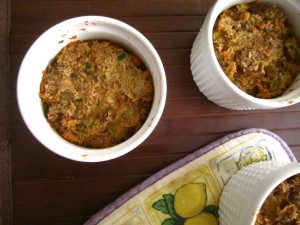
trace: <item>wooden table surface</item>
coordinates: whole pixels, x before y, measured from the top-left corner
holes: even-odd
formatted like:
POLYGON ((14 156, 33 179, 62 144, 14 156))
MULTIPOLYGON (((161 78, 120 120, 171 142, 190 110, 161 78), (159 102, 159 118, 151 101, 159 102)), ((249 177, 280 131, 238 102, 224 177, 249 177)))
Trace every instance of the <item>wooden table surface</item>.
POLYGON ((264 128, 280 136, 290 147, 297 159, 300 159, 300 104, 277 110, 234 111, 222 108, 209 101, 198 89, 192 78, 189 57, 192 45, 208 11, 214 3, 214 0, 11 0, 10 61, 11 65, 10 80, 11 85, 10 89, 11 101, 10 113, 11 123, 10 135, 12 172, 11 177, 12 187, 12 225, 34 225, 38 224, 47 225, 74 225, 81 224, 98 211, 121 195, 153 174, 170 164, 217 139, 236 131, 248 128, 264 128), (157 127, 147 140, 137 148, 125 156, 110 161, 98 163, 80 163, 63 158, 49 151, 38 142, 34 138, 26 127, 20 115, 16 99, 16 82, 19 66, 27 50, 37 37, 53 25, 66 19, 85 15, 97 15, 113 17, 129 24, 137 29, 147 37, 157 50, 163 62, 166 72, 168 89, 165 110, 157 127))

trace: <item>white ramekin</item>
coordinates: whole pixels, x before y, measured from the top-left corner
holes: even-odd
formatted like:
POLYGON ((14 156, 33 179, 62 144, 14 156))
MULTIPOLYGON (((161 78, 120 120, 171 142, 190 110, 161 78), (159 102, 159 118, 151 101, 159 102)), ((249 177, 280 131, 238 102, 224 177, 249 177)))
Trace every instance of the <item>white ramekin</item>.
POLYGON ((165 105, 167 88, 164 68, 161 59, 153 46, 142 34, 132 27, 120 21, 111 18, 98 16, 83 16, 64 21, 54 26, 41 35, 33 44, 28 51, 24 58, 19 71, 17 83, 17 98, 20 111, 25 123, 34 136, 46 147, 52 151, 62 156, 73 160, 87 162, 95 162, 109 160, 124 155, 138 146, 150 135, 158 123, 162 114, 165 105), (72 41, 77 40, 89 40, 91 39, 99 39, 110 40, 117 43, 131 51, 140 57, 149 69, 151 71, 154 84, 154 98, 152 107, 149 116, 139 131, 130 138, 122 143, 112 147, 103 149, 92 149, 80 147, 66 141, 52 129, 45 118, 39 94, 40 83, 42 78, 42 72, 63 47, 72 41))
MULTIPOLYGON (((233 84, 226 75, 219 64, 214 50, 213 41, 213 28, 216 20, 220 14, 220 13, 234 5, 241 3, 251 2, 254 0, 218 0, 210 10, 198 35, 197 36, 192 48, 191 57, 191 68, 194 80, 203 94, 210 100, 220 106, 237 110, 260 109, 274 109, 289 106, 300 102, 300 73, 293 84, 282 96, 271 99, 261 99, 248 95, 233 84)), ((300 21, 299 17, 300 11, 300 0, 263 0, 276 5, 286 12, 293 27, 296 35, 300 38, 300 21)))
POLYGON ((288 178, 300 173, 300 163, 292 162, 265 161, 263 162, 255 163, 243 168, 231 177, 227 184, 225 186, 221 195, 219 207, 220 225, 254 225, 255 223, 256 217, 261 207, 265 200, 275 187, 288 178))

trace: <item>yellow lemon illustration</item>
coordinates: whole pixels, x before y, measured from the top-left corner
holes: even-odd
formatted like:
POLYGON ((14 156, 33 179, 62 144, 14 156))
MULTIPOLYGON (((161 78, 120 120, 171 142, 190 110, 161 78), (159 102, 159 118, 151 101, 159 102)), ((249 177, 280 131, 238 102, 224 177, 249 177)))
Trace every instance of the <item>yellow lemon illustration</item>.
POLYGON ((198 215, 191 218, 189 218, 185 221, 184 225, 218 225, 218 222, 215 216, 209 213, 203 212, 198 215))
POLYGON ((174 207, 177 214, 183 218, 187 218, 192 217, 198 214, 203 210, 206 205, 207 200, 206 189, 206 185, 203 183, 190 183, 183 186, 175 193, 174 202, 174 207))
POLYGON ((238 163, 239 167, 241 168, 248 165, 252 164, 254 162, 264 161, 268 160, 269 157, 268 154, 263 148, 255 146, 252 146, 242 151, 240 158, 240 160, 238 163))

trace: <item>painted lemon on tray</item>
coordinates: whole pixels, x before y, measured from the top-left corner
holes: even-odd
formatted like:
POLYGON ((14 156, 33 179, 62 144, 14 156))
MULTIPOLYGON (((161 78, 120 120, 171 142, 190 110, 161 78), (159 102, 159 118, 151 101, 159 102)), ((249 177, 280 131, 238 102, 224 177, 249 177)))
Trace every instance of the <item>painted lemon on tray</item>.
POLYGON ((206 184, 202 182, 198 183, 189 183, 184 185, 177 190, 174 195, 172 194, 164 194, 163 198, 153 203, 152 207, 156 210, 162 213, 170 215, 170 218, 165 219, 162 223, 162 225, 218 225, 218 207, 214 205, 207 205, 207 199, 206 184))
POLYGON ((205 208, 207 200, 206 191, 206 185, 203 183, 190 183, 183 186, 175 193, 174 202, 174 207, 177 214, 183 218, 187 218, 195 216, 198 214, 205 208))
POLYGON ((185 225, 218 225, 218 221, 214 215, 210 213, 203 212, 198 215, 187 219, 184 224, 185 225))

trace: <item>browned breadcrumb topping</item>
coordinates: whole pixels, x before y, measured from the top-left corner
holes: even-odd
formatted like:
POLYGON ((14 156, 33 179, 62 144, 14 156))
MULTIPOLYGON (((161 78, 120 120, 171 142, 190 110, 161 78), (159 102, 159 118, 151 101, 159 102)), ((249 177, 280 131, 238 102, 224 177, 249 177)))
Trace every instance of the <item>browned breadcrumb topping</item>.
POLYGON ((299 41, 293 33, 291 24, 289 23, 286 15, 277 6, 261 2, 253 2, 249 3, 236 5, 224 11, 218 18, 214 26, 213 37, 214 48, 219 62, 224 72, 233 83, 242 90, 252 96, 265 99, 277 97, 283 94, 286 89, 292 84, 295 77, 300 71, 300 45, 299 41))
POLYGON ((300 175, 298 174, 286 180, 276 187, 267 198, 263 204, 261 208, 257 217, 255 225, 300 225, 300 175))
POLYGON ((64 47, 51 64, 43 72, 43 77, 40 86, 40 97, 43 103, 47 119, 52 127, 66 140, 77 145, 92 148, 103 148, 113 146, 127 139, 139 130, 149 114, 152 104, 154 92, 154 88, 151 73, 137 56, 126 51, 118 45, 109 41, 74 41, 64 47))

